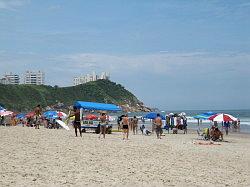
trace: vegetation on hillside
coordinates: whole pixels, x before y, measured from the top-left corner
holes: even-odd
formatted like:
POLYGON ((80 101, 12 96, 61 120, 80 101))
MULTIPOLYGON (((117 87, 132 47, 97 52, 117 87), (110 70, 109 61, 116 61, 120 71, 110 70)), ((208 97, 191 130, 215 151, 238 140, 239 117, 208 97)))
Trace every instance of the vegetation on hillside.
POLYGON ((131 107, 137 107, 142 104, 136 97, 122 86, 113 82, 106 80, 97 80, 97 81, 84 84, 76 86, 68 87, 56 87, 41 85, 42 86, 32 85, 4 85, 0 84, 0 104, 4 106, 10 110, 19 111, 28 111, 33 109, 37 104, 41 104, 43 107, 55 105, 55 104, 60 102, 67 106, 73 105, 73 103, 77 100, 96 102, 113 103, 119 105, 127 105, 127 104, 131 107))

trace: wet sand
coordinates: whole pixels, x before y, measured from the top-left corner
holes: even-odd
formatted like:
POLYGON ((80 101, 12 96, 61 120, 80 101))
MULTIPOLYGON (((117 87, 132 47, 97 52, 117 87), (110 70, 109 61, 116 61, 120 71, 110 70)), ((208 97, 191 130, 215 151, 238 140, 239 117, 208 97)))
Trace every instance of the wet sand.
POLYGON ((67 131, 62 129, 56 130, 46 129, 42 128, 38 130, 33 128, 23 127, 0 127, 0 135, 1 139, 0 144, 0 186, 132 186, 239 186, 250 186, 250 139, 249 135, 229 135, 224 138, 229 142, 222 142, 221 145, 198 145, 193 143, 197 138, 196 133, 186 134, 167 134, 160 139, 156 139, 155 135, 150 136, 134 135, 130 135, 129 141, 122 141, 122 133, 115 133, 108 135, 105 140, 98 139, 98 135, 90 133, 85 133, 82 138, 74 136, 74 130, 67 131))

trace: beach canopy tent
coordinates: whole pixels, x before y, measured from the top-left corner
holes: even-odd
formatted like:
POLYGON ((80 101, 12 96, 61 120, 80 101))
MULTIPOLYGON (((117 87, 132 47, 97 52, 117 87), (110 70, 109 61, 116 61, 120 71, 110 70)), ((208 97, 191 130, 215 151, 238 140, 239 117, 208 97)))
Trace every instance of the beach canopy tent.
POLYGON ((199 114, 195 116, 193 116, 193 118, 198 119, 199 121, 199 119, 203 120, 207 120, 212 116, 216 114, 217 114, 217 113, 209 111, 210 112, 204 112, 206 113, 199 114))
MULTIPOLYGON (((154 112, 151 112, 147 114, 144 116, 144 118, 149 119, 155 119, 156 118, 158 113, 154 112)), ((161 119, 164 120, 165 120, 165 117, 160 114, 161 119)))
POLYGON ((232 121, 230 122, 234 121, 238 121, 238 119, 233 116, 229 114, 219 113, 221 114, 216 114, 210 117, 209 120, 215 121, 218 122, 227 122, 232 121))
POLYGON ((112 104, 100 103, 92 102, 76 101, 74 105, 75 107, 84 109, 88 110, 92 110, 109 111, 121 111, 121 108, 119 106, 112 104))

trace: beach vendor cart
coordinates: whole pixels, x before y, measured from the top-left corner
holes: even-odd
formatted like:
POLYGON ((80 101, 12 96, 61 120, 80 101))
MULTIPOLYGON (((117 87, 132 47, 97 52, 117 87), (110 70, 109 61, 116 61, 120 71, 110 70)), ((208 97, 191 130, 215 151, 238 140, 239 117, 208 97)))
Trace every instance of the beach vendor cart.
MULTIPOLYGON (((98 134, 99 132, 100 134, 100 124, 99 120, 87 120, 83 118, 83 114, 90 111, 93 111, 101 113, 106 112, 116 112, 121 111, 121 108, 119 106, 112 104, 101 103, 91 102, 80 101, 76 101, 74 104, 74 106, 80 109, 81 129, 82 132, 86 132, 87 130, 91 130, 98 134)), ((112 131, 112 124, 108 123, 107 122, 106 129, 106 133, 111 133, 112 131)))

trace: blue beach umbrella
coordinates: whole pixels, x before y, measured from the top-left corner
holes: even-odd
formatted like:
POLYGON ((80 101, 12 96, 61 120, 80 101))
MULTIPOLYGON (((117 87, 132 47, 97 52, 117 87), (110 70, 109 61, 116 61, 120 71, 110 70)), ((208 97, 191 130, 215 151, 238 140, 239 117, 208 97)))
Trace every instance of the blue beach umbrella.
MULTIPOLYGON (((152 112, 147 114, 143 117, 145 118, 150 119, 155 119, 156 118, 158 113, 154 112, 152 112)), ((165 120, 165 117, 160 114, 160 117, 163 119, 161 120, 165 120)))
POLYGON ((3 108, 0 104, 0 111, 5 110, 7 109, 3 108))
POLYGON ((17 119, 21 119, 25 118, 25 115, 27 114, 19 113, 21 114, 17 114, 16 117, 17 119))
POLYGON ((216 114, 217 113, 213 112, 209 111, 210 112, 207 112, 193 116, 193 118, 197 119, 201 119, 206 120, 210 117, 216 114))
POLYGON ((57 118, 58 116, 57 112, 55 111, 47 111, 43 113, 43 116, 46 118, 57 118))

